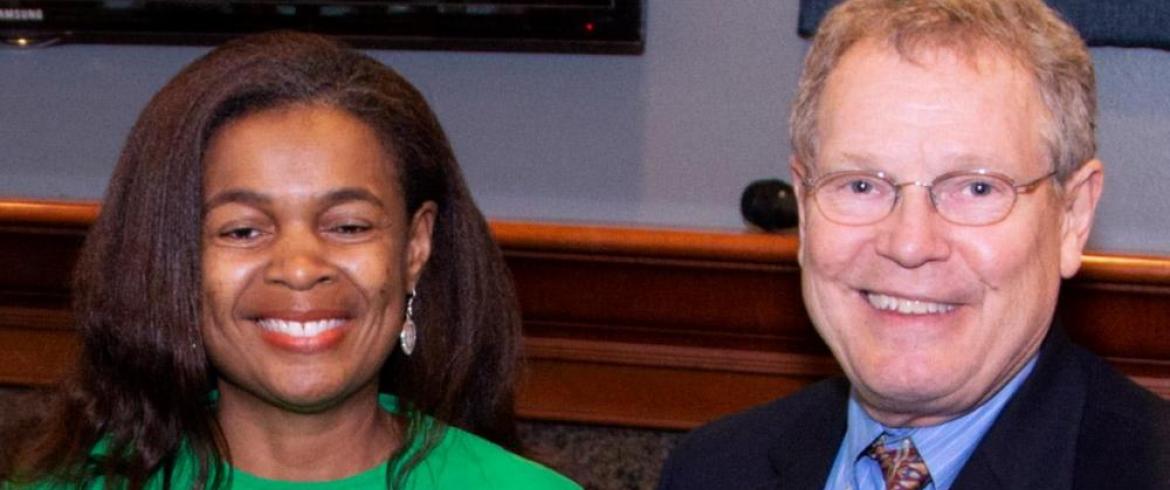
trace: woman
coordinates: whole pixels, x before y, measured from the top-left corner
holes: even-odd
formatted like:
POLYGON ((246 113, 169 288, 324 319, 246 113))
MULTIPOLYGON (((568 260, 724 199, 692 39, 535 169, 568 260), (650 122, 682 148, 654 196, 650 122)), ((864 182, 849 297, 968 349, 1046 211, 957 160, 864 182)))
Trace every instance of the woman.
POLYGON ((373 59, 319 36, 278 32, 227 43, 186 68, 153 98, 130 133, 99 217, 84 248, 75 279, 76 313, 84 343, 79 369, 40 422, 24 425, 23 442, 0 461, 0 480, 31 487, 144 488, 578 488, 564 477, 506 451, 518 446, 513 420, 513 383, 519 326, 514 295, 502 258, 468 192, 446 137, 422 97, 407 81, 373 59))

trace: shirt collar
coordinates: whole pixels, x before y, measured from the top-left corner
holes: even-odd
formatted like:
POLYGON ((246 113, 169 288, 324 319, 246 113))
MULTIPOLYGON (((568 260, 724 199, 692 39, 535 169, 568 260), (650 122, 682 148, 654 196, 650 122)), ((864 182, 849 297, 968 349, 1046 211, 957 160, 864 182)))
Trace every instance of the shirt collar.
POLYGON ((874 420, 861 406, 854 393, 850 395, 847 411, 847 430, 844 440, 845 454, 854 455, 859 459, 865 457, 864 452, 873 441, 884 432, 891 442, 910 437, 930 472, 934 488, 949 488, 983 436, 991 426, 1002 409, 1035 367, 1038 355, 1034 355, 1012 379, 990 399, 970 412, 959 417, 934 426, 922 427, 887 427, 874 420))

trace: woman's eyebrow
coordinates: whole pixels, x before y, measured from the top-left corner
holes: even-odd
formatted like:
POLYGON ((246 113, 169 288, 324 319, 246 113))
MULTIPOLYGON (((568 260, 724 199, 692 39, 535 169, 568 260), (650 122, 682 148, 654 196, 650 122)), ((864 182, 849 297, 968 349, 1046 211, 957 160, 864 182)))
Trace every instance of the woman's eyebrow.
MULTIPOLYGON (((272 198, 265 194, 251 190, 243 189, 228 189, 212 195, 205 203, 202 212, 204 214, 217 207, 229 203, 237 203, 259 208, 268 208, 272 206, 272 198)), ((381 209, 385 209, 384 202, 370 191, 360 187, 346 187, 330 191, 319 201, 322 209, 349 202, 358 201, 367 202, 381 209)))
POLYGON ((229 203, 239 203, 256 207, 269 207, 271 204, 271 198, 263 194, 254 191, 242 189, 229 189, 217 193, 210 197, 203 205, 203 213, 205 214, 216 207, 229 203))
POLYGON ((340 204, 355 201, 363 201, 368 202, 381 209, 386 209, 383 201, 367 189, 356 187, 345 187, 328 192, 321 202, 324 207, 329 207, 340 204))

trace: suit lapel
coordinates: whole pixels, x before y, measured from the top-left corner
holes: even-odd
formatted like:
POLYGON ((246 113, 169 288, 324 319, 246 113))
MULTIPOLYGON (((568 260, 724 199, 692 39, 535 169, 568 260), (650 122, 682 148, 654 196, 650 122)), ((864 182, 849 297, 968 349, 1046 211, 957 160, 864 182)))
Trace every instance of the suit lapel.
POLYGON ((957 490, 994 488, 1001 489, 1063 489, 1072 488, 1077 438, 1086 395, 1086 381, 1083 374, 1065 353, 1070 342, 1059 327, 1054 327, 1045 342, 1034 370, 1003 410, 961 471, 953 487, 957 490))
POLYGON ((790 414, 784 414, 783 429, 779 431, 781 435, 768 453, 777 478, 774 488, 789 489, 817 489, 824 488, 837 452, 842 442, 846 428, 846 411, 849 389, 849 384, 843 377, 824 385, 825 390, 802 405, 803 409, 790 414))

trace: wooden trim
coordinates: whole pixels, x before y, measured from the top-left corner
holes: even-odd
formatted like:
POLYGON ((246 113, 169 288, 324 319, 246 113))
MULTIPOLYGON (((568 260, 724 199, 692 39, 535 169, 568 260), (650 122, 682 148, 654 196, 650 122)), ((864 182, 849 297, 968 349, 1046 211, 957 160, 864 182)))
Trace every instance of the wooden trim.
POLYGON ((499 221, 492 221, 492 230, 501 247, 513 251, 538 251, 544 253, 560 253, 659 258, 771 263, 784 262, 795 263, 798 241, 794 235, 742 232, 639 228, 630 227, 499 221))
POLYGON ((97 217, 100 207, 97 203, 86 201, 48 201, 26 200, 0 200, 0 226, 19 226, 24 225, 73 228, 77 227, 88 228, 97 217))
MULTIPOLYGON (((679 429, 690 428, 721 415, 798 390, 809 383, 838 372, 836 364, 810 324, 801 299, 796 235, 732 231, 664 229, 495 221, 490 223, 515 279, 525 320, 525 351, 529 363, 518 400, 518 412, 527 418, 679 429)), ((78 351, 69 311, 68 277, 85 232, 97 215, 97 204, 86 202, 0 201, 0 283, 0 360, 0 385, 43 385, 63 373, 78 351)), ((1072 337, 1106 357, 1125 373, 1162 396, 1170 398, 1170 338, 1163 333, 1170 314, 1170 257, 1086 253, 1080 274, 1063 285, 1058 313, 1072 337)))
POLYGON ((1085 253, 1082 258, 1082 267, 1077 276, 1078 279, 1113 283, 1164 286, 1170 286, 1170 257, 1126 255, 1095 253, 1085 253))

